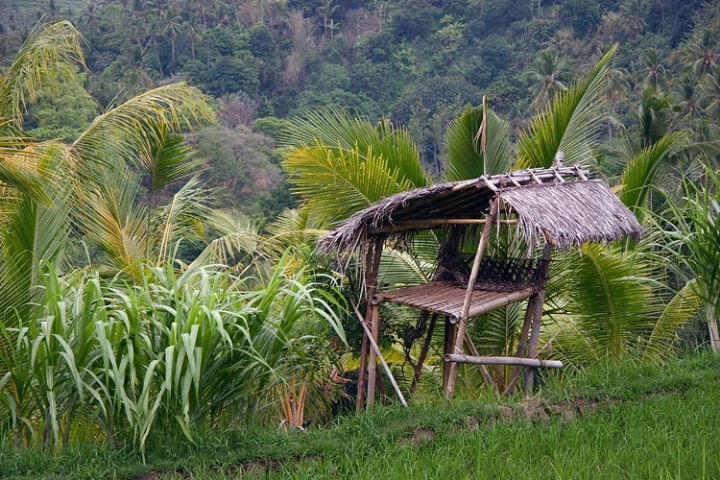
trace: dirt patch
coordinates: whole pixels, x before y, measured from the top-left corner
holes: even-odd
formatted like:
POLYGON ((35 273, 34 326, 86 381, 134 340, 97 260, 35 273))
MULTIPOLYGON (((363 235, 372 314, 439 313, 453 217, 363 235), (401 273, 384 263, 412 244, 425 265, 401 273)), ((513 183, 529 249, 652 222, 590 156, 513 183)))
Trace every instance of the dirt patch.
POLYGON ((402 445, 411 445, 417 448, 432 443, 435 437, 435 433, 433 429, 428 427, 418 427, 412 434, 402 438, 399 443, 402 445))

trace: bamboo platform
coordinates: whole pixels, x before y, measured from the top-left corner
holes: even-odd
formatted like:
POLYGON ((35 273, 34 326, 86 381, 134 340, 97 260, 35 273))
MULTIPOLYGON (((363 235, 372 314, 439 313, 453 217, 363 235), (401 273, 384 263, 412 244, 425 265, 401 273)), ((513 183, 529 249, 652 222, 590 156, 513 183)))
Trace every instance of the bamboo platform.
MULTIPOLYGON (((376 294, 373 301, 380 304, 385 301, 410 306, 447 316, 454 324, 462 318, 464 303, 468 287, 452 282, 444 282, 436 281, 429 283, 376 294)), ((536 291, 535 287, 528 287, 511 291, 505 291, 474 289, 472 295, 469 311, 468 318, 480 315, 515 302, 519 302, 532 296, 536 291)))

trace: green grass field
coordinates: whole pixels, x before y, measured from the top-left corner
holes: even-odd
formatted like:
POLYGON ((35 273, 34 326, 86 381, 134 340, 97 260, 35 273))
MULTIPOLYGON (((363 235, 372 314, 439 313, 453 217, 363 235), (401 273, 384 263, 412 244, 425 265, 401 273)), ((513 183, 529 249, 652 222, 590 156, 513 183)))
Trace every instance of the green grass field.
POLYGON ((246 476, 251 478, 464 479, 632 479, 720 479, 720 407, 720 360, 704 355, 675 361, 662 368, 630 364, 596 369, 578 376, 562 378, 531 399, 511 399, 490 403, 460 401, 449 404, 440 400, 414 405, 408 409, 384 406, 364 415, 343 418, 325 428, 286 435, 273 429, 219 430, 198 434, 194 445, 174 431, 155 437, 149 446, 146 465, 134 454, 102 448, 71 449, 55 455, 4 449, 0 455, 0 478, 15 479, 130 478, 148 480, 179 478, 225 479, 246 476))

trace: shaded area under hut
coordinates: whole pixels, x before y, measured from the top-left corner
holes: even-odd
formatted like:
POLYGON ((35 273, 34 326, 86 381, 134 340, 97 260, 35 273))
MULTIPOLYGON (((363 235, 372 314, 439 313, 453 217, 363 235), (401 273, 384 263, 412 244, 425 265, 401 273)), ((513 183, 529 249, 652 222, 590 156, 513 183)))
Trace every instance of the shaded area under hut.
POLYGON ((341 264, 347 266, 353 254, 359 254, 363 264, 364 280, 363 288, 367 309, 364 316, 357 311, 365 331, 358 388, 358 408, 374 403, 376 385, 380 303, 388 302, 417 308, 432 315, 431 326, 442 315, 445 319, 445 352, 444 391, 448 398, 453 395, 459 362, 477 364, 484 379, 492 385, 492 379, 484 365, 514 365, 506 391, 513 391, 524 366, 525 370, 524 387, 526 392, 531 390, 536 369, 542 367, 562 367, 561 362, 538 360, 538 345, 549 262, 552 249, 561 250, 588 242, 611 242, 627 236, 637 239, 642 235, 642 229, 635 217, 601 180, 587 180, 588 171, 579 166, 525 170, 421 188, 391 196, 357 213, 320 241, 320 249, 337 257, 341 264), (429 229, 441 229, 443 237, 431 283, 378 292, 378 272, 383 246, 410 240, 418 233, 429 229), (526 299, 528 302, 515 357, 481 357, 466 330, 469 319, 526 299), (527 249, 527 256, 512 258, 486 255, 491 229, 496 225, 514 225, 516 234, 522 236, 527 249), (482 232, 471 260, 462 253, 463 239, 476 238, 481 226, 482 232), (542 254, 537 259, 531 255, 541 247, 542 254))

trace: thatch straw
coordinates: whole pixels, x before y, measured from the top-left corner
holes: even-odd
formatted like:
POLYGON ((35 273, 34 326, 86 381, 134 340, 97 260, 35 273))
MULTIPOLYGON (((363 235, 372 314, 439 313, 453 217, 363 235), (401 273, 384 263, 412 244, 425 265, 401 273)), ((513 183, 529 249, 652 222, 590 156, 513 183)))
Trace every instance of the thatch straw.
POLYGON ((637 239, 642 235, 642 228, 635 217, 619 199, 599 180, 553 184, 531 185, 498 190, 498 196, 517 213, 520 226, 524 233, 528 245, 538 245, 545 236, 556 249, 562 250, 572 246, 578 246, 587 241, 600 242, 611 242, 627 236, 637 239))

